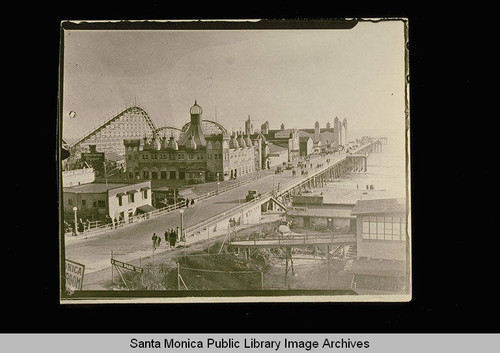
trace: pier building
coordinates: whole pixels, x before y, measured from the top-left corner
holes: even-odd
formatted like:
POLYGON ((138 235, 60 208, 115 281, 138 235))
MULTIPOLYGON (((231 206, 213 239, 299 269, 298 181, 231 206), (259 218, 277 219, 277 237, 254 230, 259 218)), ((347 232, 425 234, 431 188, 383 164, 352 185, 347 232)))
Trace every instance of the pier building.
POLYGON ((350 215, 357 216, 357 230, 356 238, 357 246, 357 257, 349 271, 354 275, 354 280, 357 288, 374 288, 385 291, 397 291, 402 289, 406 283, 407 269, 406 261, 408 240, 407 223, 406 199, 392 199, 358 200, 350 215))
POLYGON ((228 133, 226 129, 220 124, 202 119, 203 109, 195 102, 190 111, 190 121, 182 127, 178 141, 172 133, 169 137, 156 134, 139 139, 127 139, 123 141, 125 147, 126 173, 128 179, 149 179, 184 180, 195 183, 209 181, 234 179, 262 168, 263 151, 265 143, 259 135, 252 139, 250 135, 239 132, 228 133))
POLYGON ((137 183, 98 183, 94 182, 63 188, 63 205, 64 211, 68 218, 72 221, 73 207, 77 208, 78 218, 92 218, 95 220, 103 220, 106 215, 113 219, 120 219, 128 222, 131 217, 136 215, 141 212, 148 212, 152 210, 151 185, 150 180, 137 183))

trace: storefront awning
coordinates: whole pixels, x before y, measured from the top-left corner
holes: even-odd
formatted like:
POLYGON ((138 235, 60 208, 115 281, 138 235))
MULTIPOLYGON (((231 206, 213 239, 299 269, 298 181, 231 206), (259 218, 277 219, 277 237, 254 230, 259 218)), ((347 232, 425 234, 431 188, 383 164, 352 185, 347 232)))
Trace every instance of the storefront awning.
POLYGON ((140 191, 143 191, 151 189, 150 187, 144 187, 140 188, 140 191))
POLYGON ((142 205, 144 206, 137 207, 137 212, 140 213, 146 213, 156 210, 154 209, 157 209, 150 205, 142 205))

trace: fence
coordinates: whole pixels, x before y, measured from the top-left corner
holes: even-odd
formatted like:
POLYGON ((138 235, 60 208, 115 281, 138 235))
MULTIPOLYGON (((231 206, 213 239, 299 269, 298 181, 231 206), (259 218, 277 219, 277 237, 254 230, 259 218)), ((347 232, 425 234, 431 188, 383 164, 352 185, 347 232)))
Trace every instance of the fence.
MULTIPOLYGON (((177 209, 181 208, 185 206, 185 202, 184 200, 172 205, 168 206, 148 212, 129 217, 128 222, 124 220, 119 220, 116 222, 113 220, 106 224, 101 224, 104 222, 95 221, 95 227, 85 228, 83 233, 79 233, 85 235, 96 234, 107 231, 111 229, 117 229, 127 225, 132 224, 160 216, 177 209)), ((65 232, 66 236, 69 232, 65 232)))
POLYGON ((307 232, 304 234, 295 234, 283 235, 276 237, 270 237, 260 236, 255 233, 252 239, 255 246, 259 240, 272 241, 278 241, 279 245, 281 241, 292 240, 302 240, 305 245, 308 240, 313 240, 328 239, 332 240, 339 239, 344 239, 348 241, 356 241, 356 234, 349 234, 327 233, 320 233, 308 234, 307 232))
MULTIPOLYGON (((292 180, 286 183, 277 191, 268 192, 261 195, 261 197, 257 198, 220 215, 215 216, 209 219, 199 223, 194 226, 185 229, 185 234, 191 234, 198 230, 206 228, 217 223, 227 217, 238 213, 245 208, 268 197, 280 195, 288 190, 301 184, 321 173, 325 170, 345 160, 343 159, 332 164, 322 168, 318 168, 318 170, 311 174, 297 180, 292 180)), ((185 206, 184 200, 173 205, 171 205, 142 214, 130 217, 129 218, 128 224, 136 223, 141 221, 160 216, 167 213, 185 206)), ((237 188, 255 181, 253 178, 248 180, 240 181, 231 185, 221 188, 217 191, 212 191, 199 196, 194 200, 199 201, 208 199, 217 195, 237 188)), ((97 222, 94 227, 90 227, 84 230, 84 234, 96 234, 111 229, 121 227, 127 224, 123 219, 117 223, 101 224, 97 222)), ((356 152, 367 146, 372 142, 360 147, 356 152)))

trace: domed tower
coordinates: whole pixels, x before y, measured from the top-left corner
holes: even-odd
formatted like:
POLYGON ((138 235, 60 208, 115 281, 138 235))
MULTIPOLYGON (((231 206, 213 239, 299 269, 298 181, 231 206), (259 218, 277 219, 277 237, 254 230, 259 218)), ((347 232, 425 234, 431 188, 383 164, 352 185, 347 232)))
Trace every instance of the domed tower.
POLYGON ((245 138, 244 139, 247 147, 251 147, 253 145, 251 140, 250 135, 247 134, 245 138))
POLYGON ((190 137, 187 142, 186 144, 186 148, 188 149, 195 150, 197 149, 197 145, 195 141, 192 137, 190 137))
POLYGON ((318 121, 315 122, 314 135, 314 141, 312 142, 318 143, 316 142, 320 141, 320 125, 318 121))
POLYGON ((232 149, 238 149, 239 147, 238 141, 237 140, 234 131, 229 142, 229 148, 232 149))
POLYGON ((188 130, 184 133, 179 142, 180 145, 186 145, 188 144, 190 137, 198 147, 202 146, 206 146, 206 142, 201 123, 203 110, 197 103, 195 99, 194 105, 190 109, 190 117, 191 115, 190 124, 188 130))
POLYGON ((253 123, 252 125, 250 115, 248 115, 248 119, 245 122, 245 135, 252 135, 254 132, 253 127, 253 123))
POLYGON ((342 127, 338 117, 335 117, 334 122, 334 139, 333 141, 334 147, 337 147, 341 145, 341 131, 342 127))
POLYGON ((175 151, 178 150, 178 145, 174 138, 173 134, 172 134, 169 139, 167 147, 168 149, 175 150, 175 151))
POLYGON ((238 143, 241 148, 245 148, 246 147, 246 143, 243 137, 243 134, 240 132, 237 139, 238 143))
POLYGON ((348 142, 347 131, 347 120, 345 117, 342 122, 343 130, 343 140, 344 144, 348 142))

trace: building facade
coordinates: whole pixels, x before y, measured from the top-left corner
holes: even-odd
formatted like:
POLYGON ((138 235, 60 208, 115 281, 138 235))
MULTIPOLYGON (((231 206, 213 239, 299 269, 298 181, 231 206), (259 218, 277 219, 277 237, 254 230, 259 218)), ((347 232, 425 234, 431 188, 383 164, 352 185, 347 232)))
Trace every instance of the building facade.
POLYGON ((313 151, 313 139, 307 136, 304 136, 299 138, 300 148, 299 147, 300 155, 301 156, 305 156, 303 157, 310 155, 313 151))
POLYGON ((96 220, 102 220, 107 215, 112 219, 120 219, 128 222, 129 218, 141 212, 145 212, 151 209, 152 205, 151 190, 151 181, 144 181, 142 182, 129 184, 121 183, 92 183, 63 188, 63 198, 64 212, 68 214, 72 213, 75 206, 77 209, 77 218, 96 220))
POLYGON ((354 275, 353 281, 357 288, 387 292, 402 292, 405 288, 409 274, 407 264, 407 221, 406 204, 404 199, 381 199, 377 200, 359 200, 350 214, 357 217, 357 257, 349 271, 354 275))
POLYGON ((125 149, 126 173, 128 179, 152 179, 183 180, 195 182, 200 182, 233 179, 246 174, 251 173, 261 168, 260 158, 262 145, 257 138, 252 140, 250 135, 239 132, 228 134, 226 130, 218 124, 202 120, 203 109, 196 102, 190 109, 191 121, 184 126, 178 140, 172 135, 168 138, 155 135, 149 138, 124 140, 125 149), (207 126, 212 126, 213 130, 209 131, 207 126))

